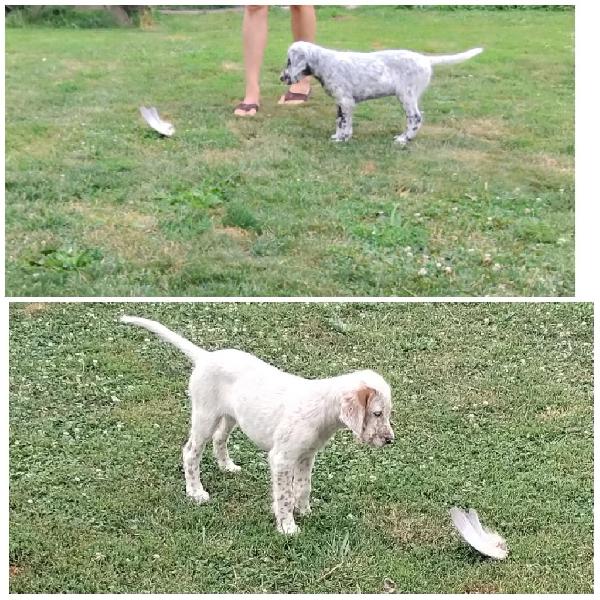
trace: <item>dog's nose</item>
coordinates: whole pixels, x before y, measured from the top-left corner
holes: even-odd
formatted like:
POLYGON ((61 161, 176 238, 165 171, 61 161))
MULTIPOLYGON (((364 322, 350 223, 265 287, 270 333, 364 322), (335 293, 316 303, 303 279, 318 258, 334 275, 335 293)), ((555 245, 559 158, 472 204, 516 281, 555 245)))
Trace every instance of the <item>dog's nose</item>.
POLYGON ((394 440, 394 436, 386 436, 385 439, 385 443, 388 444, 392 444, 394 440))
POLYGON ((285 82, 285 76, 282 74, 281 73, 280 80, 281 82, 285 82))

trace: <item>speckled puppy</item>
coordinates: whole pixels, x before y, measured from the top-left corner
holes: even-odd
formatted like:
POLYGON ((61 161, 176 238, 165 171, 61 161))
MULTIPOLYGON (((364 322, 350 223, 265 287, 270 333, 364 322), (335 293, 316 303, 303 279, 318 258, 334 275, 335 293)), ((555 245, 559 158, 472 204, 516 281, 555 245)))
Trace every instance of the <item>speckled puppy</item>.
POLYGON ((364 370, 326 379, 310 380, 283 372, 247 353, 232 349, 210 352, 202 349, 157 322, 141 318, 123 316, 120 321, 144 327, 178 348, 192 360, 194 367, 189 384, 189 394, 191 401, 191 423, 190 438, 182 450, 187 494, 200 503, 208 502, 209 496, 201 484, 199 463, 205 444, 212 439, 214 455, 221 470, 233 472, 241 470, 228 455, 227 440, 236 423, 254 443, 268 453, 272 478, 273 506, 278 530, 286 535, 299 532, 294 520, 294 508, 302 515, 310 513, 309 497, 311 486, 311 473, 316 452, 323 447, 338 429, 344 426, 352 430, 359 441, 378 447, 394 442, 394 434, 390 425, 391 393, 389 386, 381 376, 372 371, 364 370))
POLYGON ((419 98, 429 84, 433 65, 458 63, 473 57, 482 52, 480 47, 455 55, 428 56, 405 50, 389 50, 366 53, 334 51, 308 42, 295 42, 289 47, 287 64, 280 77, 281 81, 290 85, 309 75, 313 75, 337 104, 336 133, 331 137, 335 141, 348 141, 352 135, 352 113, 356 103, 371 99, 395 95, 406 111, 406 130, 394 138, 397 143, 404 145, 415 137, 421 125, 422 117, 418 107, 419 98))

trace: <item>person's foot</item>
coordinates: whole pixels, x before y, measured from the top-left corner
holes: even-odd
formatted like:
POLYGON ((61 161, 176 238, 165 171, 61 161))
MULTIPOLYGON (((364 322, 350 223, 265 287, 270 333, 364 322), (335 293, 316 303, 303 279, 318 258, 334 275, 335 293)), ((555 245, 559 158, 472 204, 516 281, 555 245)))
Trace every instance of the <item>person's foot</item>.
POLYGON ((258 98, 251 98, 247 96, 244 100, 237 105, 234 110, 234 115, 241 117, 248 117, 255 116, 259 109, 258 98))
POLYGON ((289 90, 279 98, 278 104, 285 104, 292 105, 305 103, 308 99, 310 95, 310 81, 306 78, 290 86, 289 90))

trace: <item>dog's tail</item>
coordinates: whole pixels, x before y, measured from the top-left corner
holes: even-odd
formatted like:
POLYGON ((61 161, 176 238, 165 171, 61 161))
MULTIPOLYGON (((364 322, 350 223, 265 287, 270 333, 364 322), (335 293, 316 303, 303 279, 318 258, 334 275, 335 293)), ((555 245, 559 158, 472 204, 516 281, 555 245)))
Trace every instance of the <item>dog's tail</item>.
POLYGON ((120 321, 124 323, 137 325, 146 329, 158 335, 159 337, 175 346, 190 358, 191 361, 195 364, 201 356, 207 353, 207 351, 197 346, 188 340, 155 321, 143 318, 128 316, 121 316, 120 321))
POLYGON ((456 54, 451 55, 447 55, 429 56, 428 57, 432 66, 443 64, 450 64, 459 63, 467 60, 483 52, 483 48, 475 48, 464 52, 456 54))

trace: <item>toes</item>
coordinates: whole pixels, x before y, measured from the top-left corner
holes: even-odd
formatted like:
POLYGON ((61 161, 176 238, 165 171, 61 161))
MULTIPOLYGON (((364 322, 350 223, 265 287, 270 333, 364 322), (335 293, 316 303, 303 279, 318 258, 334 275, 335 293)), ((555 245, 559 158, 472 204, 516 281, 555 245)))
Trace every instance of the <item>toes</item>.
POLYGON ((195 502, 199 504, 203 504, 208 502, 210 498, 209 494, 205 491, 196 491, 192 492, 188 492, 188 496, 195 502))
POLYGON ((306 516, 310 515, 312 511, 310 506, 304 506, 300 507, 296 507, 297 512, 299 516, 306 516))
POLYGON ((231 462, 223 467, 222 470, 226 472, 235 473, 237 473, 241 471, 241 467, 235 463, 231 462))
POLYGON ((289 522, 279 523, 277 528, 279 532, 285 535, 295 535, 301 532, 299 528, 293 521, 289 522))

